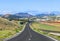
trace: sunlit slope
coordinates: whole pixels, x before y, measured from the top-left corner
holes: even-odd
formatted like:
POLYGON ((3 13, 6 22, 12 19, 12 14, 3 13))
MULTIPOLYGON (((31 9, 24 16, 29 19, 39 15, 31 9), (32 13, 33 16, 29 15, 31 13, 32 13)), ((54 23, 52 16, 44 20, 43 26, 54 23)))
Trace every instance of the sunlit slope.
POLYGON ((15 22, 16 21, 10 21, 4 18, 1 18, 0 16, 0 40, 4 40, 3 39, 11 37, 17 33, 22 30, 23 26, 22 24, 22 27, 19 23, 19 21, 15 22))
POLYGON ((19 27, 17 24, 6 19, 0 17, 0 30, 13 30, 19 27))

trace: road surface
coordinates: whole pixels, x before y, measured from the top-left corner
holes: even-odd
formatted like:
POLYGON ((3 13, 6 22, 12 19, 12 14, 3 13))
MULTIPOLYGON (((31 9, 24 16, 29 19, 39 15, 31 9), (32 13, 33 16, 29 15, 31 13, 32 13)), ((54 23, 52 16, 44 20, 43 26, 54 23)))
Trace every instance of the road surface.
POLYGON ((53 40, 52 39, 42 35, 35 32, 29 27, 29 22, 28 24, 27 22, 26 27, 22 33, 15 37, 9 40, 6 41, 55 41, 53 40))

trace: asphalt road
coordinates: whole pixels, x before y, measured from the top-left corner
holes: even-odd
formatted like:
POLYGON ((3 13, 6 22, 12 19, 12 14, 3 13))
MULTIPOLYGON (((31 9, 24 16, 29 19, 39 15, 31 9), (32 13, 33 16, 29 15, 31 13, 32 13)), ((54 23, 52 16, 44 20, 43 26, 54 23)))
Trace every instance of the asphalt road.
POLYGON ((37 33, 32 30, 29 26, 29 22, 28 24, 27 22, 26 27, 22 33, 15 37, 9 40, 6 41, 55 41, 53 40, 52 39, 45 36, 37 33))

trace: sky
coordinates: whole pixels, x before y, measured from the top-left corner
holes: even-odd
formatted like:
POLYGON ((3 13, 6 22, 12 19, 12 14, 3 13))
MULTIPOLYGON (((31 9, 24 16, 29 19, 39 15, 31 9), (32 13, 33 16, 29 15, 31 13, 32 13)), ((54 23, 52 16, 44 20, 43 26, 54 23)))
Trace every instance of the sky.
POLYGON ((23 12, 29 11, 33 11, 46 12, 56 11, 60 11, 60 0, 0 0, 0 14, 10 13, 23 12))

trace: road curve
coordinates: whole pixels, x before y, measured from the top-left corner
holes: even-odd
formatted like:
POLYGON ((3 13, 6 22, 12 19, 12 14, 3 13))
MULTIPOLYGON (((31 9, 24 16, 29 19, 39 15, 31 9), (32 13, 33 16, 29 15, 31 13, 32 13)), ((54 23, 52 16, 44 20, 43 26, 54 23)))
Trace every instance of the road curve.
POLYGON ((42 35, 35 32, 29 27, 29 22, 28 24, 27 22, 26 27, 22 33, 15 37, 9 40, 6 41, 55 41, 53 40, 52 39, 42 35))

